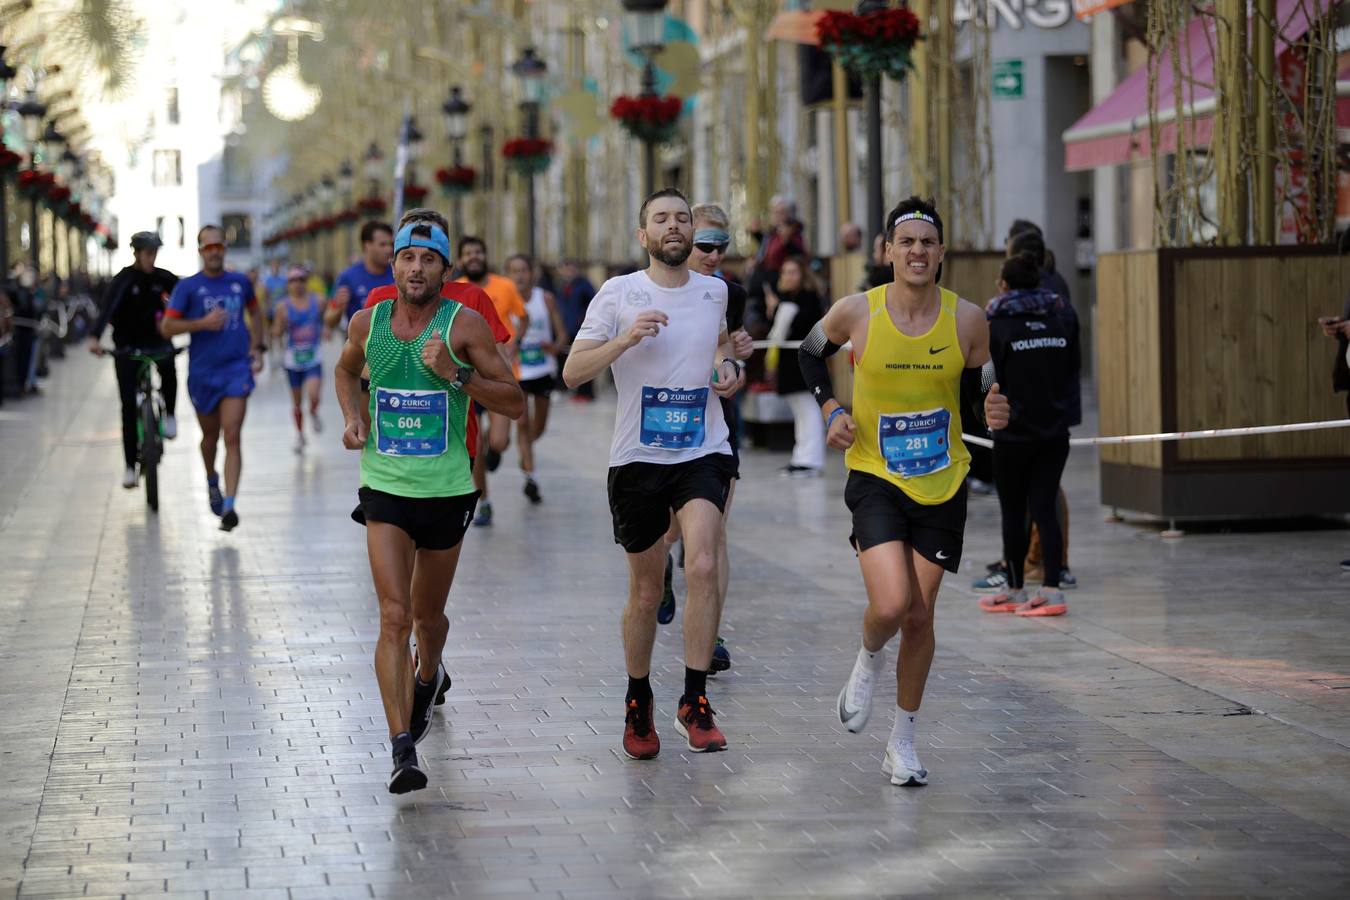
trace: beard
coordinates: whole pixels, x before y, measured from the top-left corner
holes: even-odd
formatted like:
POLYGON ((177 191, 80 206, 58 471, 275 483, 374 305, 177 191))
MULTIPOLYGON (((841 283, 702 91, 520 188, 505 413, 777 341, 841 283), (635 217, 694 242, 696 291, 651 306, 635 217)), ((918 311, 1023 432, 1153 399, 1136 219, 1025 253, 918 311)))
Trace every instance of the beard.
POLYGON ((692 250, 692 242, 684 241, 680 246, 668 248, 663 237, 654 244, 648 244, 647 251, 652 258, 671 268, 676 268, 682 266, 688 258, 692 250))
POLYGON ((440 291, 440 282, 429 279, 419 286, 413 288, 406 282, 398 285, 399 299, 414 307, 423 307, 439 297, 440 291))
POLYGON ((465 276, 470 280, 475 282, 481 280, 487 273, 487 266, 485 262, 475 260, 464 264, 463 268, 465 276))

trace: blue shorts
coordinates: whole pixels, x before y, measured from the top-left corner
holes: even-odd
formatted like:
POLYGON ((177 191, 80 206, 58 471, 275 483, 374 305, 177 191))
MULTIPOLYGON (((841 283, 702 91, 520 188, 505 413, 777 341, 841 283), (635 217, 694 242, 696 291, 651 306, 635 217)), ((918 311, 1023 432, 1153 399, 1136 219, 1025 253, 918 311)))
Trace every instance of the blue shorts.
POLYGON ((229 397, 248 397, 256 386, 249 362, 245 361, 222 370, 205 372, 189 370, 187 385, 189 396, 198 414, 209 415, 215 413, 222 399, 229 397))
POLYGON ((290 385, 292 389, 300 389, 307 380, 312 379, 321 379, 321 368, 318 364, 310 368, 302 370, 286 369, 290 385))

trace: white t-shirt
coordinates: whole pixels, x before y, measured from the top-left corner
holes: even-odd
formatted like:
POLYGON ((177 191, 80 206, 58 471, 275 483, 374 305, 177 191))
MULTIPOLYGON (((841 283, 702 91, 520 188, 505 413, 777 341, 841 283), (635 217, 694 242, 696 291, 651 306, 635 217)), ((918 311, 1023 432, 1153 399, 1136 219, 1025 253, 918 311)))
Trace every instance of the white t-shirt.
POLYGON ((726 326, 727 286, 721 279, 690 272, 686 284, 676 289, 657 286, 643 271, 606 280, 592 301, 575 340, 610 341, 629 330, 638 315, 651 309, 665 313, 669 321, 655 337, 647 337, 623 353, 611 366, 619 398, 610 458, 611 467, 636 462, 676 464, 716 453, 730 455, 728 430, 718 397, 711 390, 719 336, 726 326))
POLYGON ((520 343, 519 354, 519 380, 526 381, 556 374, 556 361, 553 355, 545 352, 542 345, 554 340, 551 320, 543 289, 536 286, 531 291, 525 308, 529 319, 528 328, 520 343))

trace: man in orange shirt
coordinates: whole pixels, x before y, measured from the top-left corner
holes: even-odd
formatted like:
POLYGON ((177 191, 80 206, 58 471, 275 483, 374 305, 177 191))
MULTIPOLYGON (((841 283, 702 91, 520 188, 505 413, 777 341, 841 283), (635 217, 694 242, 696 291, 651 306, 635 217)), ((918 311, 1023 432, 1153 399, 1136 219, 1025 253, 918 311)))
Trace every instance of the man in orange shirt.
MULTIPOLYGON (((529 320, 524 301, 512 280, 489 271, 486 243, 478 237, 464 236, 459 239, 457 247, 458 267, 463 274, 459 281, 477 286, 491 298, 500 320, 513 333, 510 342, 501 346, 504 357, 517 373, 519 338, 527 331, 529 320)), ((480 491, 480 499, 473 525, 481 527, 492 524, 492 508, 488 500, 487 474, 499 466, 502 453, 509 444, 511 420, 500 414, 489 413, 489 425, 486 430, 480 429, 480 451, 475 456, 473 474, 476 488, 480 491)), ((475 409, 478 416, 484 411, 475 409)))

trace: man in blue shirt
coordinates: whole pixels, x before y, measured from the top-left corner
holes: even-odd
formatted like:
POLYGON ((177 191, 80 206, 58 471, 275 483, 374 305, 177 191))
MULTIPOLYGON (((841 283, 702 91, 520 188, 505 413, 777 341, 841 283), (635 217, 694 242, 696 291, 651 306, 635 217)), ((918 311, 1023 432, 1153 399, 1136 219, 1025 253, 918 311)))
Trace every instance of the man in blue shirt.
POLYGON ((375 287, 394 284, 391 262, 393 254, 393 229, 386 223, 372 220, 365 222, 361 229, 362 260, 342 271, 336 279, 331 303, 325 315, 325 325, 331 328, 336 327, 340 321, 349 322, 353 315, 364 308, 367 293, 375 287))
POLYGON ((220 226, 206 225, 197 234, 202 271, 177 283, 160 329, 165 337, 191 333, 187 386, 203 434, 200 447, 207 476, 209 500, 212 513, 221 516, 221 530, 230 531, 240 522, 234 506, 242 465, 240 435, 248 398, 254 387, 254 374, 261 370, 265 351, 265 325, 250 280, 241 273, 226 271, 224 233, 220 226), (215 465, 218 443, 223 434, 225 443, 225 491, 222 497, 215 465), (254 319, 250 330, 249 316, 254 319))

